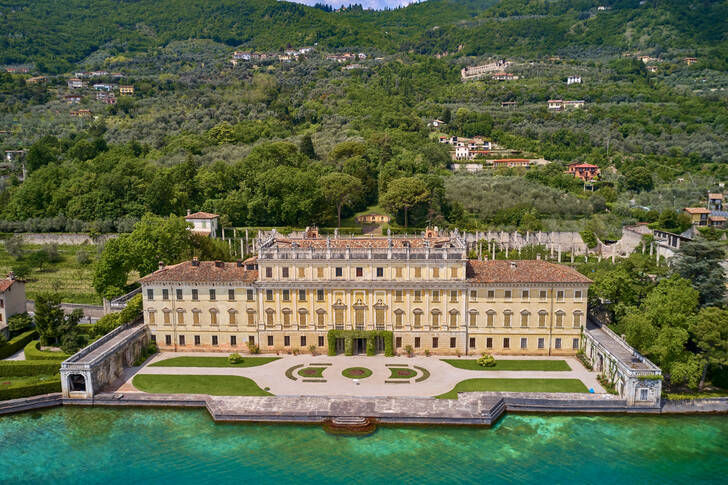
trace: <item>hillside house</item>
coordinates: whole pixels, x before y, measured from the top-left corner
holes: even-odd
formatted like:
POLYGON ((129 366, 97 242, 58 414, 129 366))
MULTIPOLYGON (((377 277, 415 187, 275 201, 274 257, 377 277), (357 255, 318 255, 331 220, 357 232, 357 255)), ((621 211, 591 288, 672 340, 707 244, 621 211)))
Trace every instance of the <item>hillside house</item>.
POLYGON ((84 118, 91 117, 91 113, 90 110, 86 109, 82 109, 78 110, 70 111, 70 116, 75 117, 80 117, 84 118))
POLYGON ((134 87, 130 85, 120 85, 119 88, 120 93, 122 96, 131 95, 129 96, 134 95, 134 87))
POLYGON ((361 69, 364 67, 362 65, 358 63, 353 63, 355 64, 350 64, 343 67, 342 66, 342 70, 346 71, 350 70, 361 69))
POLYGON ((503 101, 505 102, 501 102, 501 107, 508 108, 512 108, 518 105, 516 101, 503 101))
POLYGON ((79 78, 72 78, 67 81, 67 83, 69 88, 71 89, 75 89, 82 88, 84 85, 81 79, 79 78))
POLYGON ((548 109, 554 111, 561 111, 563 108, 563 100, 548 100, 548 109))
POLYGON ((708 226, 710 213, 710 210, 700 207, 690 207, 683 210, 688 215, 690 219, 692 224, 696 226, 708 226))
POLYGON ((569 101, 564 101, 563 103, 563 107, 565 110, 572 109, 579 109, 584 107, 585 103, 585 101, 581 100, 571 100, 569 101))
POLYGON ((651 73, 654 73, 658 71, 658 67, 655 65, 648 65, 647 67, 646 65, 646 70, 651 73))
POLYGON ((15 278, 11 271, 7 278, 0 280, 0 333, 8 338, 8 319, 14 315, 26 312, 26 299, 24 282, 15 278))
POLYGON ((503 81, 516 80, 519 78, 511 73, 501 72, 499 72, 492 75, 492 79, 498 81, 503 81))
POLYGON ((21 162, 25 159, 26 151, 24 150, 5 150, 5 159, 7 162, 14 163, 21 162))
POLYGON ((567 79, 567 85, 578 84, 582 84, 582 78, 579 76, 568 76, 567 79))
POLYGON ((719 215, 715 215, 711 214, 708 219, 709 226, 715 228, 719 229, 723 229, 726 227, 726 223, 727 219, 726 216, 719 215))
POLYGON ((688 66, 697 63, 698 59, 694 57, 685 57, 683 60, 688 66))
POLYGON ((721 193, 708 193, 708 209, 711 211, 722 211, 723 209, 724 195, 721 193))
POLYGON ((501 71, 511 65, 511 61, 502 60, 498 60, 491 63, 475 66, 467 66, 461 69, 461 76, 462 80, 475 79, 493 72, 501 71))
POLYGON ((201 212, 191 213, 188 209, 185 220, 193 226, 190 230, 196 233, 206 235, 214 238, 216 235, 219 223, 219 215, 205 212, 201 212))
POLYGON ((436 128, 443 126, 446 124, 442 120, 436 119, 428 123, 428 126, 436 128))
POLYGON ((68 95, 64 96, 64 101, 68 104, 73 104, 81 102, 82 96, 80 95, 68 95))
POLYGON ((26 84, 36 84, 43 83, 48 79, 44 76, 35 76, 30 78, 26 79, 26 84))
POLYGON ((98 91, 109 91, 113 90, 113 85, 105 83, 97 83, 93 85, 93 88, 98 91))
POLYGON ((110 74, 106 71, 100 70, 102 71, 94 71, 90 73, 90 77, 103 77, 108 75, 110 74))
POLYGON ((592 164, 577 162, 568 165, 568 169, 565 173, 572 175, 575 177, 580 179, 585 182, 595 180, 600 174, 600 170, 598 166, 592 164))
POLYGON ((493 168, 519 168, 517 167, 525 168, 529 168, 532 162, 528 159, 498 159, 492 161, 493 168))
POLYGON ((251 52, 247 51, 235 51, 232 57, 235 60, 251 61, 251 52))

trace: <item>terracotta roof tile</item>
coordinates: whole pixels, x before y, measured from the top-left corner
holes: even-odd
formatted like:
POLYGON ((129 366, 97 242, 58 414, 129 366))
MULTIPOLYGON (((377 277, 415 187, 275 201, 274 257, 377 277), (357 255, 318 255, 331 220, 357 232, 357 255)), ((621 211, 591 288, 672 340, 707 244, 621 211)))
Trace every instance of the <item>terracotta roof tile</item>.
POLYGON ((4 292, 8 290, 13 284, 16 280, 8 279, 2 279, 4 280, 0 280, 0 292, 4 292))
POLYGON ((205 212, 195 212, 197 213, 190 214, 186 216, 185 215, 185 219, 214 219, 219 217, 219 215, 205 212))
MULTIPOLYGON (((331 248, 343 249, 348 247, 353 249, 384 248, 389 248, 389 238, 385 237, 373 238, 357 237, 359 238, 348 238, 328 239, 331 248)), ((444 244, 448 244, 452 240, 448 237, 418 238, 398 238, 394 237, 391 239, 393 248, 405 248, 407 243, 412 248, 424 248, 427 241, 431 248, 442 248, 444 244)), ((304 239, 276 238, 274 245, 284 248, 290 247, 294 242, 299 248, 312 249, 327 249, 327 239, 323 238, 313 239, 304 239)), ((458 247, 453 244, 453 248, 458 247)))
POLYGON ((588 284, 593 282, 575 270, 567 266, 539 260, 526 260, 510 261, 506 260, 484 261, 470 260, 467 266, 467 279, 474 282, 491 283, 579 283, 588 284))
MULTIPOLYGON (((258 270, 247 270, 245 263, 240 267, 234 262, 224 262, 221 267, 216 266, 215 261, 200 261, 198 266, 194 266, 192 261, 187 261, 178 264, 165 267, 145 276, 139 280, 141 283, 164 282, 247 282, 251 283, 256 281, 258 276, 258 270)), ((251 261, 251 257, 246 262, 251 261)))
POLYGON ((698 207, 696 208, 685 208, 684 211, 690 214, 709 214, 710 212, 709 210, 705 208, 698 207))

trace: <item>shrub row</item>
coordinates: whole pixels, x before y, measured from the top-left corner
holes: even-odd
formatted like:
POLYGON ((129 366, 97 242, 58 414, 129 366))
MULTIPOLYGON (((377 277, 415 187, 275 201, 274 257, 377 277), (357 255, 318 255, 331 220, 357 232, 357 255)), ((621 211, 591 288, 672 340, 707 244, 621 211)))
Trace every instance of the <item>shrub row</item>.
POLYGON ((0 377, 13 376, 28 376, 49 375, 58 374, 60 366, 58 362, 42 361, 2 361, 0 364, 0 377))
POLYGON ((27 344, 24 349, 26 360, 33 361, 39 360, 54 361, 60 362, 72 356, 63 352, 55 351, 42 351, 39 349, 40 341, 35 339, 27 344))
POLYGON ((36 330, 30 330, 13 338, 4 344, 0 345, 0 359, 4 359, 12 355, 25 347, 29 342, 38 337, 36 330))
POLYGON ((61 385, 60 378, 52 381, 40 382, 32 384, 26 384, 4 388, 0 389, 0 401, 20 398, 51 393, 57 392, 61 392, 61 385))

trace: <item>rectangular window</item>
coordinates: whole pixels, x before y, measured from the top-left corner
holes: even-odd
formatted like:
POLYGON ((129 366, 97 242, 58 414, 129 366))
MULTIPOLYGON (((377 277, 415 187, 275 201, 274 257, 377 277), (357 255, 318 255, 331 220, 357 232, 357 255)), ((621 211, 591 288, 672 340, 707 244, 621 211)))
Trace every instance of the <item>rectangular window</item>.
POLYGON ((440 291, 438 290, 433 290, 432 293, 432 301, 435 303, 439 303, 440 301, 440 291))
POLYGON ((154 335, 151 335, 151 341, 152 343, 156 343, 156 335, 152 334, 154 335))
POLYGON ((165 335, 165 344, 169 346, 170 345, 172 344, 172 340, 171 335, 165 335))
POLYGON ((555 346, 554 344, 555 349, 561 349, 561 338, 556 338, 555 341, 555 346))
POLYGON ((512 290, 504 290, 504 299, 508 301, 510 301, 512 298, 512 290))
POLYGON ((317 289, 317 301, 324 301, 325 297, 325 293, 324 290, 319 289, 318 291, 317 289))
POLYGON ((395 302, 402 302, 403 300, 403 291, 401 290, 395 290, 395 302))
POLYGON ((510 338, 504 338, 503 341, 503 348, 505 349, 509 349, 510 347, 510 338))
POLYGON ((318 346, 320 347, 324 347, 324 337, 322 336, 318 336, 318 346))
POLYGON ((273 290, 266 290, 266 301, 273 301, 273 290))
POLYGON ((247 314, 248 326, 254 326, 255 324, 255 314, 253 313, 249 313, 247 314))
POLYGON ((397 278, 402 278, 402 267, 396 267, 395 270, 395 274, 397 278))
POLYGON ((421 338, 419 337, 415 337, 414 342, 414 347, 416 348, 420 348, 421 342, 421 338))
POLYGON ((527 349, 528 345, 527 344, 527 338, 521 338, 520 341, 520 348, 523 349, 527 349))
POLYGON ((581 325, 581 313, 574 313, 573 318, 573 324, 574 328, 579 328, 581 325))
POLYGON ((543 302, 547 301, 547 291, 545 290, 540 290, 539 293, 539 298, 541 302, 543 302))
POLYGON ((564 301, 564 291, 562 290, 558 290, 557 293, 557 301, 562 302, 564 301))
POLYGON ((401 348, 402 346, 402 337, 396 337, 395 342, 395 347, 397 348, 401 348))
POLYGON ((470 301, 474 302, 477 301, 477 290, 470 290, 470 301))
POLYGON ((434 267, 433 269, 432 267, 432 277, 435 278, 439 278, 439 269, 438 267, 434 267))
POLYGON ((179 339, 179 345, 184 346, 185 344, 185 337, 184 335, 180 335, 178 341, 179 339))
POLYGON ((322 267, 317 267, 317 278, 322 279, 324 278, 324 268, 322 267))
POLYGON ((522 290, 522 297, 521 295, 522 301, 528 301, 530 298, 530 294, 529 290, 522 290))
POLYGON ((218 337, 217 335, 213 335, 212 338, 212 344, 213 346, 217 346, 218 344, 218 337))
POLYGON ((334 312, 335 326, 343 328, 344 322, 344 314, 343 310, 335 310, 334 312))
POLYGON ((358 329, 363 329, 365 323, 364 320, 364 310, 359 309, 355 309, 355 324, 358 329))
POLYGON ((254 293, 252 289, 247 289, 246 292, 246 300, 249 301, 253 301, 254 299, 254 293))
POLYGON ((153 300, 154 298, 154 290, 152 289, 148 289, 147 292, 147 299, 149 300, 153 300))
POLYGON ((155 312, 153 311, 149 311, 148 314, 148 321, 150 325, 154 325, 156 322, 155 312))
POLYGON ((338 277, 342 277, 343 273, 343 268, 341 267, 336 267, 335 270, 335 276, 338 277))
POLYGON ((575 290, 574 293, 574 299, 577 301, 581 301, 582 299, 582 291, 580 290, 575 290))
POLYGON ((493 339, 492 337, 488 337, 487 339, 486 337, 486 348, 491 349, 493 348, 493 339))
POLYGON ((456 303, 458 300, 458 291, 456 290, 451 290, 450 293, 450 302, 452 303, 456 303))
POLYGON ((272 278, 273 274, 272 269, 272 267, 266 267, 265 270, 265 274, 266 278, 272 278))
POLYGON ((538 349, 544 349, 545 345, 545 339, 543 338, 538 338, 538 349))
POLYGON ((298 278, 305 278, 305 268, 303 267, 298 267, 298 278))
POLYGON ((214 289, 210 289, 209 292, 209 299, 212 301, 216 300, 216 290, 214 289))
POLYGON ((306 336, 301 336, 300 339, 300 346, 305 348, 307 344, 307 341, 306 336))
POLYGON ((356 277, 363 277, 363 268, 361 267, 356 267, 355 271, 356 277))
POLYGON ((469 340, 469 348, 474 349, 476 346, 476 340, 474 337, 470 337, 469 340))
POLYGON ((450 340, 450 348, 456 348, 457 344, 457 340, 456 337, 451 337, 450 340))
POLYGON ((274 339, 272 335, 269 335, 267 338, 267 342, 268 346, 273 346, 274 344, 274 339))
POLYGON ((199 346, 201 343, 200 336, 198 335, 194 335, 194 344, 195 346, 199 346))
POLYGON ((375 312, 375 325, 378 327, 382 327, 383 330, 383 328, 385 324, 385 313, 383 309, 376 309, 375 312))
POLYGON ((488 290, 487 292, 487 296, 488 300, 494 300, 495 298, 495 290, 488 290))
POLYGON ((403 313, 399 312, 395 313, 395 324, 397 328, 401 328, 403 324, 403 313))
POLYGON ((452 267, 451 270, 451 278, 457 278, 458 276, 458 268, 456 267, 452 267))
POLYGON ((273 326, 274 323, 273 318, 274 313, 272 312, 267 312, 266 315, 266 324, 269 326, 273 326))
POLYGON ((288 347, 289 345, 290 347, 290 336, 286 336, 288 335, 284 336, 284 346, 288 347))
POLYGON ((228 312, 229 316, 229 325, 233 326, 236 325, 237 325, 236 316, 236 312, 234 311, 230 311, 228 312))
POLYGON ((384 268, 382 267, 377 267, 376 270, 376 276, 380 278, 384 276, 384 268))
POLYGON ((645 401, 648 400, 648 389, 640 389, 640 399, 641 401, 645 401))
POLYGON ((191 294, 192 292, 192 299, 193 301, 197 301, 199 299, 198 296, 198 289, 192 289, 191 294))
POLYGON ((232 335, 234 336, 230 336, 230 345, 234 347, 237 346, 237 340, 236 336, 232 335))
POLYGON ((572 349, 579 349, 579 338, 573 338, 572 341, 572 349))
POLYGON ((417 302, 421 302, 422 300, 422 294, 421 290, 414 290, 414 301, 417 302))
POLYGON ((433 337, 432 340, 432 347, 433 349, 438 348, 439 342, 439 341, 438 337, 433 337))
POLYGON ((170 314, 171 312, 167 310, 166 309, 163 313, 163 323, 168 325, 169 323, 170 325, 170 314))
POLYGON ((176 299, 178 300, 182 300, 183 298, 183 294, 182 289, 176 289, 176 299))
POLYGON ((299 290, 298 293, 298 297, 299 301, 306 301, 306 290, 299 290))
POLYGON ((282 278, 288 278, 289 276, 289 268, 287 267, 283 267, 282 270, 282 278))
POLYGON ((248 343, 251 345, 255 345, 255 337, 251 335, 248 339, 248 343))
POLYGON ((299 313, 299 325, 302 327, 306 327, 307 323, 306 318, 306 313, 299 313))
POLYGON ((168 300, 169 298, 169 293, 168 289, 163 289, 162 292, 162 299, 164 300, 168 300))
POLYGON ((230 301, 234 301, 235 299, 235 290, 233 289, 228 289, 228 300, 230 301))
POLYGON ((290 290, 286 289, 282 290, 282 301, 290 301, 290 290))
POLYGON ((421 266, 420 268, 419 266, 414 268, 414 277, 417 278, 421 278, 421 266))
POLYGON ((324 317, 324 313, 318 313, 317 316, 317 324, 319 328, 323 328, 325 325, 324 317))

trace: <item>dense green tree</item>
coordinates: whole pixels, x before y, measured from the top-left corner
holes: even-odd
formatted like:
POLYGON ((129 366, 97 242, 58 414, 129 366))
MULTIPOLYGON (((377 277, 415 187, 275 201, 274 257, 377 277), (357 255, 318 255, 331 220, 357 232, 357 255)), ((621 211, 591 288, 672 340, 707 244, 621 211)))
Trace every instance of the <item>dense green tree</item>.
POLYGON ((393 213, 402 210, 404 211, 404 226, 407 227, 408 223, 408 211, 417 205, 425 202, 429 198, 430 193, 425 184, 420 178, 414 177, 402 177, 391 181, 388 186, 387 192, 380 198, 381 205, 387 210, 393 213))
POLYGON ((299 148, 300 152, 307 157, 311 159, 317 159, 317 157, 311 135, 306 134, 302 137, 299 148))
POLYGON ((77 309, 66 315, 61 307, 61 298, 59 294, 55 293, 43 293, 36 296, 35 301, 35 312, 34 317, 36 328, 40 336, 41 345, 59 345, 65 338, 64 350, 69 350, 73 351, 78 350, 77 345, 81 345, 81 341, 78 337, 78 330, 77 326, 83 315, 83 310, 77 309))
POLYGON ((699 350, 704 363, 698 388, 702 389, 704 385, 709 364, 722 367, 728 365, 728 311, 713 307, 707 307, 701 309, 697 316, 693 321, 690 327, 690 331, 699 350))
POLYGON ((341 227, 341 211, 344 206, 351 204, 355 201, 362 195, 363 185, 359 179, 350 175, 344 173, 334 172, 321 178, 319 182, 320 189, 324 197, 328 202, 336 207, 337 213, 337 227, 341 227))
POLYGON ((723 307, 724 303, 726 286, 725 275, 721 264, 725 258, 725 252, 720 242, 712 241, 702 238, 698 238, 682 244, 673 266, 676 273, 690 281, 692 285, 700 294, 700 305, 705 306, 712 306, 723 307))

